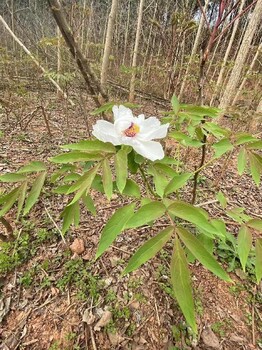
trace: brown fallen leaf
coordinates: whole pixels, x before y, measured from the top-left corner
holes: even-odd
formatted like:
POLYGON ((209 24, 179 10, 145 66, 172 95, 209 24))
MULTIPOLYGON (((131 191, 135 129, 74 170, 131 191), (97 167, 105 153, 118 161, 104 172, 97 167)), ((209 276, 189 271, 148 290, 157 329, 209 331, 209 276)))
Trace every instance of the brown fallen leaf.
POLYGON ((108 310, 106 310, 103 314, 101 318, 97 323, 94 328, 95 331, 100 331, 100 329, 108 324, 112 318, 112 313, 108 310))
POLYGON ((70 246, 71 251, 74 253, 78 254, 78 255, 82 254, 85 250, 84 241, 82 239, 78 238, 76 238, 70 246))
POLYGON ((116 333, 112 333, 108 332, 108 335, 111 345, 116 346, 120 344, 125 338, 124 338, 120 335, 116 333))
POLYGON ((93 324, 95 320, 95 316, 93 314, 90 310, 86 309, 83 314, 82 321, 88 325, 89 325, 93 324))

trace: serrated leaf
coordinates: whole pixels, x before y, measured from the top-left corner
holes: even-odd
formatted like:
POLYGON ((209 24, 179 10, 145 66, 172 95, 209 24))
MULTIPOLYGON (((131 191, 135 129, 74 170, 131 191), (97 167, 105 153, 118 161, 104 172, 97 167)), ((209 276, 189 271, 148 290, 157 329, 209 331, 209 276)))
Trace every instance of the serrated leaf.
POLYGON ((85 194, 82 196, 82 200, 88 210, 95 216, 96 214, 96 209, 94 205, 94 203, 92 198, 89 194, 85 194))
POLYGON ((102 163, 102 178, 103 186, 106 196, 108 199, 109 200, 111 199, 113 191, 113 187, 112 174, 109 161, 107 158, 105 158, 102 163))
POLYGON ((172 234, 174 229, 172 226, 170 226, 163 230, 155 236, 142 245, 131 258, 129 261, 127 266, 123 272, 123 276, 124 275, 133 271, 149 260, 157 254, 163 247, 171 237, 172 234))
POLYGON ((115 163, 116 179, 116 183, 120 193, 122 193, 126 185, 127 178, 128 174, 127 153, 124 149, 120 149, 115 156, 115 163))
POLYGON ((249 220, 247 223, 246 221, 246 225, 252 228, 254 228, 254 229, 262 232, 262 220, 258 219, 253 219, 249 220))
POLYGON ((243 270, 245 271, 245 269, 249 253, 251 249, 252 245, 252 235, 248 228, 245 226, 241 226, 240 230, 239 231, 237 241, 238 245, 237 247, 238 253, 243 270))
POLYGON ((133 215, 127 223, 126 222, 125 228, 133 228, 142 226, 151 221, 153 221, 157 219, 163 215, 165 213, 166 209, 164 205, 161 202, 153 201, 150 203, 146 204, 139 208, 137 212, 133 215))
POLYGON ((27 186, 27 182, 25 181, 20 187, 20 194, 18 199, 17 214, 17 221, 21 213, 23 205, 24 205, 26 194, 27 186))
POLYGON ((182 173, 184 174, 176 175, 175 175, 166 187, 165 190, 164 194, 167 196, 168 195, 171 193, 176 191, 185 185, 186 183, 192 175, 191 173, 182 173))
POLYGON ((101 236, 96 255, 96 259, 100 257, 111 244, 115 239, 124 229, 126 224, 132 215, 135 207, 135 204, 132 203, 117 210, 115 212, 112 216, 108 221, 102 231, 101 236))
POLYGON ((21 182, 27 180, 26 176, 16 173, 7 173, 5 174, 0 176, 0 181, 3 182, 21 182))
POLYGON ((6 195, 4 197, 5 201, 4 204, 1 209, 0 213, 0 217, 4 216, 14 204, 16 201, 19 195, 20 189, 20 187, 18 187, 16 188, 6 195))
POLYGON ((212 149, 213 147, 215 151, 214 157, 217 158, 221 157, 221 156, 227 152, 232 150, 233 149, 233 145, 230 143, 229 139, 225 138, 212 145, 212 149))
POLYGON ((238 156, 237 168, 238 170, 239 175, 242 175, 244 172, 246 167, 247 161, 247 153, 245 148, 242 148, 239 153, 238 156))
POLYGON ((26 215, 30 211, 33 206, 37 201, 43 187, 46 175, 46 172, 41 172, 36 178, 32 185, 32 187, 27 198, 24 209, 24 215, 26 215))
POLYGON ((191 233, 185 229, 181 227, 178 227, 177 230, 180 238, 186 246, 191 252, 206 268, 212 272, 217 276, 226 281, 231 281, 230 277, 228 275, 222 268, 218 263, 214 257, 209 253, 198 239, 191 233))
POLYGON ((103 156, 100 154, 88 153, 77 151, 73 151, 75 152, 70 152, 62 154, 61 154, 50 159, 51 162, 63 164, 64 163, 69 163, 94 160, 99 160, 103 159, 103 156))
POLYGON ((37 172, 46 171, 46 167, 44 163, 40 161, 33 161, 19 169, 20 170, 16 173, 28 173, 37 172))
POLYGON ((140 198, 141 194, 140 193, 140 189, 137 183, 134 181, 130 179, 127 179, 126 185, 123 191, 123 194, 126 195, 133 197, 140 198))
POLYGON ((172 108, 176 116, 178 114, 180 107, 180 105, 178 99, 174 94, 171 99, 171 102, 172 108))
POLYGON ((116 151, 114 145, 108 142, 106 143, 99 140, 84 140, 77 143, 70 144, 64 145, 60 148, 66 149, 73 150, 90 152, 95 153, 105 152, 106 153, 115 153, 116 151))
POLYGON ((220 190, 216 195, 216 197, 220 204, 223 209, 225 209, 227 205, 227 200, 223 193, 220 190))
POLYGON ((208 222, 208 214, 201 208, 194 207, 194 206, 182 201, 174 201, 168 208, 168 212, 172 215, 173 215, 190 222, 198 226, 203 229, 212 234, 217 234, 217 230, 212 224, 208 222))
POLYGON ((197 333, 197 327, 195 317, 193 297, 192 289, 189 270, 186 257, 183 249, 178 238, 176 238, 174 244, 174 248, 170 266, 171 270, 171 280, 175 296, 186 320, 192 329, 194 333, 197 333))
POLYGON ((255 267, 257 283, 259 284, 261 280, 262 276, 262 238, 257 238, 255 248, 255 267))

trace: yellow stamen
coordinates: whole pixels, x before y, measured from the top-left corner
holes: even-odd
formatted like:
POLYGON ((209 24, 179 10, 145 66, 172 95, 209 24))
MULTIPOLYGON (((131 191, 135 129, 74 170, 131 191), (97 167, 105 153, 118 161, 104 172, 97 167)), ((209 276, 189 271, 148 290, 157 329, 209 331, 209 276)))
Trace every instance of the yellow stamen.
POLYGON ((133 123, 131 123, 131 125, 123 132, 125 136, 130 137, 134 137, 140 130, 139 126, 133 123))

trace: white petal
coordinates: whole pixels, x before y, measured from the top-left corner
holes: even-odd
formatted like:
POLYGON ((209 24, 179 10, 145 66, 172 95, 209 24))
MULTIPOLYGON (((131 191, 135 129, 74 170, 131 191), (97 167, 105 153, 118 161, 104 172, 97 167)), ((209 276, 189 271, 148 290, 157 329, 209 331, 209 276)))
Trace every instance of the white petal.
POLYGON ((98 139, 104 142, 109 142, 113 144, 114 145, 120 145, 121 143, 121 139, 117 133, 115 129, 113 124, 107 121, 101 120, 99 120, 93 127, 93 129, 92 134, 98 139))
POLYGON ((144 141, 148 141, 154 139, 160 139, 166 137, 169 124, 165 124, 155 127, 151 127, 147 129, 143 128, 142 127, 137 137, 138 139, 144 141))
POLYGON ((134 119, 133 114, 131 110, 122 105, 118 106, 115 105, 112 110, 113 110, 114 118, 115 121, 121 118, 128 119, 134 119))
POLYGON ((161 125, 159 119, 158 119, 155 117, 150 117, 148 118, 147 118, 143 121, 141 123, 140 122, 141 130, 146 130, 156 128, 160 126, 161 125))
POLYGON ((136 152, 148 159, 153 160, 151 161, 159 160, 164 158, 164 152, 162 146, 159 142, 153 141, 147 141, 143 142, 143 141, 134 140, 134 143, 133 141, 132 146, 136 152))
POLYGON ((123 131, 130 127, 132 122, 133 122, 134 118, 132 116, 132 120, 124 118, 119 118, 119 119, 115 121, 114 125, 116 130, 119 135, 122 135, 123 131))
POLYGON ((142 122, 146 119, 145 118, 144 114, 140 114, 142 115, 138 115, 137 119, 141 122, 142 122))

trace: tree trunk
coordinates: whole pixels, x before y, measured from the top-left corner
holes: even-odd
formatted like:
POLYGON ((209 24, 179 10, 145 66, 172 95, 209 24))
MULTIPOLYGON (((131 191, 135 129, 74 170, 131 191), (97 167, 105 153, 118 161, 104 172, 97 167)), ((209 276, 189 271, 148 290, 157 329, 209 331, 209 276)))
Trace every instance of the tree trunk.
MULTIPOLYGON (((216 97, 217 92, 221 84, 226 66, 227 60, 229 56, 234 40, 238 27, 240 17, 236 19, 236 20, 234 23, 232 32, 228 46, 224 56, 222 66, 216 83, 215 90, 215 91, 211 99, 210 105, 212 105, 213 102, 216 97)), ((246 0, 241 0, 240 6, 239 9, 238 14, 240 14, 243 8, 245 1, 246 0)))
POLYGON ((81 73, 84 79, 94 101, 98 107, 101 106, 101 102, 99 100, 99 94, 101 95, 104 101, 108 101, 108 96, 102 87, 95 73, 88 62, 84 57, 78 45, 73 36, 71 28, 70 28, 63 12, 62 13, 62 8, 59 0, 48 0, 49 5, 57 24, 66 43, 67 44, 72 55, 75 59, 81 73))
POLYGON ((262 49, 262 43, 260 43, 256 52, 255 56, 254 56, 249 68, 241 84, 238 89, 236 94, 233 100, 232 105, 235 105, 240 94, 246 82, 248 77, 252 71, 258 57, 262 49))
POLYGON ((130 84, 129 101, 132 102, 134 101, 135 87, 136 72, 137 62, 138 50, 140 38, 141 29, 142 25, 142 20, 143 10, 144 0, 140 0, 140 2, 138 16, 137 28, 135 42, 133 57, 132 66, 133 71, 132 72, 130 84))
POLYGON ((112 0, 111 10, 109 16, 107 29, 106 36, 104 51, 102 64, 101 75, 101 85, 105 90, 107 79, 109 63, 109 59, 111 48, 113 34, 113 30, 115 22, 118 0, 112 0))
MULTIPOLYGON (((205 21, 204 15, 202 13, 201 15, 200 22, 198 28, 194 43, 191 53, 188 63, 186 71, 183 79, 178 97, 180 100, 182 97, 183 93, 187 79, 190 67, 192 63, 194 57, 196 53, 200 43, 201 35, 202 31, 205 21)), ((206 2, 203 10, 204 10, 205 14, 209 3, 209 0, 206 0, 206 2)))
POLYGON ((245 63, 247 56, 249 52, 250 46, 256 30, 261 20, 262 16, 262 0, 258 0, 252 14, 249 22, 241 45, 233 68, 227 85, 226 86, 223 96, 220 103, 219 108, 226 109, 233 99, 235 91, 239 83, 241 77, 241 73, 245 63))

